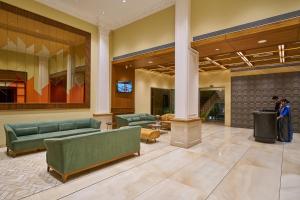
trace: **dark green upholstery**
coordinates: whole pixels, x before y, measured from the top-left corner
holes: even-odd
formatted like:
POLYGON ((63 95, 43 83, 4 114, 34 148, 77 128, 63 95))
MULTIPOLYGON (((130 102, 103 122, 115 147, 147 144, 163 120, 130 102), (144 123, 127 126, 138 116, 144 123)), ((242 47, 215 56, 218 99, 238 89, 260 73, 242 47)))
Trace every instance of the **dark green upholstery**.
POLYGON ((141 114, 133 114, 121 115, 117 115, 116 118, 117 127, 130 126, 140 126, 145 128, 150 124, 152 124, 156 122, 156 120, 155 116, 149 114, 143 113, 141 114))
POLYGON ((108 130, 103 132, 98 132, 61 138, 48 139, 44 140, 47 151, 46 157, 48 166, 50 166, 61 174, 70 174, 75 171, 79 171, 99 164, 117 159, 127 155, 135 153, 140 151, 140 135, 141 127, 125 127, 121 129, 108 130))
POLYGON ((15 153, 29 150, 38 149, 45 149, 44 143, 44 139, 53 138, 57 138, 76 135, 80 134, 84 134, 93 132, 100 131, 101 122, 91 118, 92 119, 86 119, 70 120, 60 121, 40 122, 21 124, 9 124, 3 125, 6 133, 6 143, 8 148, 15 153))

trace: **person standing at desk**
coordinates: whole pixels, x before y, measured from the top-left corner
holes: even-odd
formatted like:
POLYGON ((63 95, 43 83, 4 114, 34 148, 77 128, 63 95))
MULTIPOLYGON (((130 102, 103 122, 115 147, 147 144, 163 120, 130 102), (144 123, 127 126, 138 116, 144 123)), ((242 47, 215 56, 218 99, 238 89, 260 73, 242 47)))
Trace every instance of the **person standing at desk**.
POLYGON ((275 101, 275 108, 274 109, 276 113, 277 111, 277 116, 281 115, 280 114, 279 110, 280 110, 281 101, 280 101, 278 96, 273 96, 272 99, 273 100, 275 101))
POLYGON ((291 108, 286 99, 283 99, 279 102, 281 102, 281 104, 279 112, 279 116, 277 117, 278 123, 278 140, 282 142, 291 142, 292 138, 292 132, 291 113, 291 108))

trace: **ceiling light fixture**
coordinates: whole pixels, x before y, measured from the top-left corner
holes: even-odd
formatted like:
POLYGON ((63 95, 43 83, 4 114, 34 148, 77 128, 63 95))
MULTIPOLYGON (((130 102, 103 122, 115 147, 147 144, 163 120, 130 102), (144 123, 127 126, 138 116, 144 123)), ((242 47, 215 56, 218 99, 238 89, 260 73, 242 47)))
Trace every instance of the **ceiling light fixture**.
POLYGON ((245 55, 241 52, 237 52, 237 53, 244 62, 250 67, 254 67, 252 63, 245 57, 247 56, 243 56, 245 55))
POLYGON ((283 63, 285 62, 285 51, 284 50, 285 46, 284 45, 280 45, 278 46, 279 52, 279 54, 280 62, 283 63))
POLYGON ((218 51, 221 49, 217 48, 214 50, 218 51))
POLYGON ((208 61, 209 61, 213 64, 223 69, 228 69, 219 63, 213 60, 208 57, 204 58, 208 61))
POLYGON ((126 3, 127 1, 126 0, 122 0, 122 3, 126 3))
POLYGON ((153 61, 148 61, 148 64, 153 64, 153 61))
POLYGON ((256 43, 261 44, 266 43, 268 41, 264 39, 262 40, 260 40, 256 43))

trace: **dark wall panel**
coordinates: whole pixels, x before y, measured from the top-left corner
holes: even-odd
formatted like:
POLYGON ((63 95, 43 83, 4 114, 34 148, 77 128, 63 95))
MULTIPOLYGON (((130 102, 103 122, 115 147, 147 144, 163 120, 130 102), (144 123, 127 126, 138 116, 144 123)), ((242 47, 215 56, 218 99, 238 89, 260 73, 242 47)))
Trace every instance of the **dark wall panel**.
POLYGON ((291 103, 293 117, 293 121, 294 131, 300 133, 300 72, 293 72, 291 73, 270 74, 264 75, 246 76, 236 77, 232 77, 231 82, 231 104, 231 125, 234 127, 249 128, 253 128, 253 117, 252 112, 256 110, 267 109, 274 109, 274 103, 271 98, 276 94, 280 98, 284 97, 288 99, 291 103))

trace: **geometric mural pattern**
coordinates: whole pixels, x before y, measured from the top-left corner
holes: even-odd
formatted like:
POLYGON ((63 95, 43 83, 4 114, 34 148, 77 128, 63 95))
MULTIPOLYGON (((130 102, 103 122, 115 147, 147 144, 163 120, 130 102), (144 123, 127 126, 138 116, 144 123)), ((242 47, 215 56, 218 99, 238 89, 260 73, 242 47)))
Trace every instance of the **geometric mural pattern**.
POLYGON ((0 157, 0 200, 16 199, 20 199, 42 191, 56 186, 62 184, 59 180, 50 175, 47 171, 47 165, 45 159, 45 152, 35 153, 17 157, 18 158, 13 158, 6 156, 6 148, 1 148, 0 157))
POLYGON ((248 128, 253 128, 253 111, 267 109, 274 109, 274 103, 272 99, 273 95, 279 96, 280 99, 285 98, 289 100, 292 108, 292 119, 294 131, 300 133, 300 72, 294 72, 290 73, 282 73, 276 74, 258 75, 246 76, 232 77, 231 82, 231 124, 233 127, 248 128))

